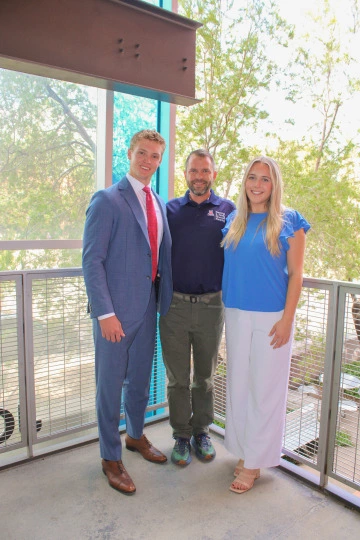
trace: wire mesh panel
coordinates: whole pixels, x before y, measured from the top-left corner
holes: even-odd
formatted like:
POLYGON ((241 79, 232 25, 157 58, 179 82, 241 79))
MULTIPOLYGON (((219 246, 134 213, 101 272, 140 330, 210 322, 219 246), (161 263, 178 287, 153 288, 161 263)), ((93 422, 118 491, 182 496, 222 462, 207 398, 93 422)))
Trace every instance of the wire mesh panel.
POLYGON ((226 353, 225 330, 224 331, 222 337, 220 346, 218 354, 218 364, 216 372, 214 378, 214 386, 215 394, 214 407, 215 423, 221 427, 225 427, 226 405, 226 353))
POLYGON ((95 403, 94 351, 92 333, 92 324, 86 310, 87 300, 82 275, 71 275, 62 277, 52 276, 32 280, 32 309, 34 380, 37 423, 42 425, 37 435, 38 440, 42 438, 84 426, 96 421, 95 403))
MULTIPOLYGON (((162 351, 158 323, 157 324, 155 345, 151 378, 150 385, 148 405, 146 411, 145 418, 149 419, 155 416, 165 413, 168 404, 167 403, 166 391, 167 385, 166 370, 163 361, 162 351)), ((125 425, 125 419, 124 406, 122 402, 120 410, 121 414, 120 426, 122 429, 125 425)))
POLYGON ((291 456, 295 455, 301 457, 300 461, 306 461, 316 464, 320 429, 320 419, 322 403, 322 384, 325 364, 326 342, 329 298, 329 291, 315 288, 303 287, 296 315, 295 330, 290 369, 286 420, 284 438, 284 452, 291 456))
MULTIPOLYGON (((78 429, 96 421, 95 399, 94 350, 91 321, 86 309, 87 299, 82 275, 76 276, 48 277, 32 280, 32 294, 34 378, 38 440, 54 435, 58 435, 73 429, 78 429)), ((158 332, 156 338, 147 417, 153 416, 163 411, 166 404, 166 378, 158 332)))
POLYGON ((22 332, 22 320, 18 321, 23 316, 19 312, 19 303, 18 299, 20 294, 21 280, 19 275, 17 278, 8 280, 3 278, 0 282, 0 450, 6 450, 21 442, 22 438, 19 424, 20 412, 21 384, 24 378, 20 376, 23 369, 23 353, 19 346, 19 342, 23 337, 18 333, 22 332))
POLYGON ((360 300, 353 294, 345 293, 344 319, 338 322, 343 325, 343 336, 340 363, 340 370, 336 370, 335 383, 339 389, 337 396, 337 411, 335 441, 335 447, 332 472, 360 486, 360 413, 359 409, 360 401, 360 300))
POLYGON ((163 412, 167 402, 166 391, 167 382, 166 379, 166 372, 163 360, 159 331, 158 326, 156 335, 154 356, 152 373, 150 387, 150 393, 148 409, 154 409, 148 412, 146 416, 152 416, 163 412))

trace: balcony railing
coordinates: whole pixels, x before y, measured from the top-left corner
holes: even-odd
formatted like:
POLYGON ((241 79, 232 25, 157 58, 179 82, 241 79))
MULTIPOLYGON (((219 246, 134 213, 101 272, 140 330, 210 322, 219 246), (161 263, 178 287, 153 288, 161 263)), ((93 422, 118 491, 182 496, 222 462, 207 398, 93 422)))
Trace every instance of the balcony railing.
MULTIPOLYGON (((97 437, 95 406, 94 358, 92 336, 92 324, 87 313, 87 301, 81 269, 0 273, 0 467, 41 454, 97 437)), ((322 280, 305 279, 297 314, 290 375, 283 452, 290 468, 312 473, 318 486, 327 487, 330 480, 352 492, 360 489, 360 300, 360 286, 348 283, 322 280)), ((166 413, 166 378, 159 339, 157 338, 155 350, 148 415, 149 419, 160 418, 166 413)), ((225 340, 223 340, 215 382, 216 394, 215 408, 217 429, 221 431, 226 423, 225 397, 226 385, 226 361, 225 340)))

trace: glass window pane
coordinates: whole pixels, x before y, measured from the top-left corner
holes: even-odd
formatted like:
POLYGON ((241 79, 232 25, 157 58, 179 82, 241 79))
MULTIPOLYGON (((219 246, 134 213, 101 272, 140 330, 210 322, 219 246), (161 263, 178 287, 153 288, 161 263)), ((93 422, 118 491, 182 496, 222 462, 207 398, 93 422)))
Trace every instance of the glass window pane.
MULTIPOLYGON (((32 270, 41 269, 64 268, 78 268, 82 266, 81 253, 81 249, 31 249, 27 250, 21 250, 17 251, 13 250, 4 251, 0 251, 0 271, 11 270, 32 270)), ((83 222, 85 218, 83 215, 83 222)))
POLYGON ((158 101, 136 96, 118 93, 114 93, 114 117, 113 128, 114 132, 113 145, 113 182, 119 181, 128 171, 129 165, 127 153, 132 136, 137 132, 143 129, 157 129, 157 113, 158 101))
POLYGON ((0 69, 0 183, 1 187, 0 210, 0 240, 81 239, 85 212, 90 197, 95 188, 95 169, 97 102, 97 90, 89 87, 0 69))

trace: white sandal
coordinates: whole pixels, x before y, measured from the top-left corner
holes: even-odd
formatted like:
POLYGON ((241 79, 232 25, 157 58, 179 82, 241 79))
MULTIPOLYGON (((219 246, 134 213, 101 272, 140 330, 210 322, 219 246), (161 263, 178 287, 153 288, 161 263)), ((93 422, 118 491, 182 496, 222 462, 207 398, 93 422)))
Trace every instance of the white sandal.
POLYGON ((230 486, 230 491, 240 494, 245 492, 249 490, 253 487, 254 481, 260 477, 260 469, 247 469, 243 468, 241 472, 230 486), (237 485, 245 486, 245 489, 236 488, 236 484, 237 485))

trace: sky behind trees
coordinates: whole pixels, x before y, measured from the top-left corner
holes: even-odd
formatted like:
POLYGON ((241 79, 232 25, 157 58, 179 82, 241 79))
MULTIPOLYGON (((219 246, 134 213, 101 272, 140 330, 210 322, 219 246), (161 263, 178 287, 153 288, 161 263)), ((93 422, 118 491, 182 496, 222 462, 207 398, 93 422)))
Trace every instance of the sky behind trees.
MULTIPOLYGON (((320 53, 318 38, 327 39, 327 29, 323 27, 325 22, 323 18, 324 0, 275 0, 275 4, 279 7, 279 13, 290 24, 294 25, 294 39, 290 41, 287 49, 277 47, 272 51, 278 63, 284 66, 296 57, 296 49, 304 44, 304 37, 307 36, 309 50, 313 56, 320 53)), ((263 100, 270 112, 269 129, 275 127, 280 131, 279 135, 289 140, 303 137, 314 124, 314 113, 309 96, 304 88, 303 98, 294 103, 285 99, 285 94, 278 87, 270 93, 264 93, 263 100), (294 120, 293 125, 286 121, 290 118, 294 120)), ((355 8, 357 4, 357 0, 328 0, 330 16, 336 18, 337 24, 335 36, 344 52, 355 59, 359 59, 360 41, 360 30, 350 33, 348 28, 355 28, 358 24, 355 8)), ((341 113, 341 123, 344 139, 358 137, 358 127, 360 123, 360 93, 355 93, 343 103, 341 113)), ((352 77, 360 79, 360 62, 347 66, 352 77)), ((341 90, 344 74, 340 71, 338 77, 333 83, 341 90)), ((234 0, 234 9, 242 4, 244 0, 234 0)))

